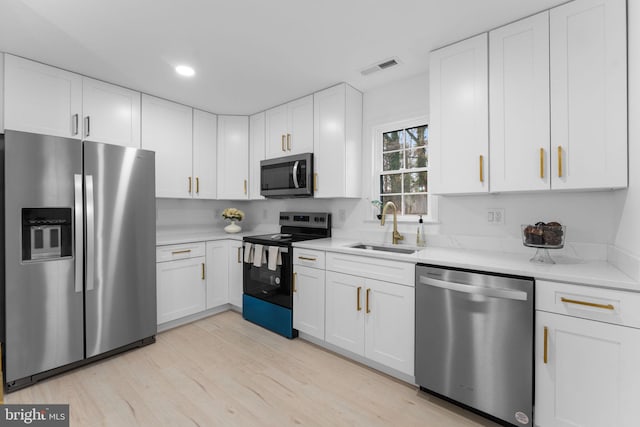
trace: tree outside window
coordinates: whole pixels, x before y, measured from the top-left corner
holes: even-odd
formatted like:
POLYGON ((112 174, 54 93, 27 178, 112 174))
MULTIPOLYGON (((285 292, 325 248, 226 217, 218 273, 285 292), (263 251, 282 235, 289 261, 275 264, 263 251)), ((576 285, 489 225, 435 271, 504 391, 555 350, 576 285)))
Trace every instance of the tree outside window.
POLYGON ((398 209, 398 213, 402 215, 429 215, 428 184, 428 125, 422 125, 414 127, 385 132, 382 135, 382 170, 380 174, 380 197, 383 204, 389 201, 394 202, 398 209))

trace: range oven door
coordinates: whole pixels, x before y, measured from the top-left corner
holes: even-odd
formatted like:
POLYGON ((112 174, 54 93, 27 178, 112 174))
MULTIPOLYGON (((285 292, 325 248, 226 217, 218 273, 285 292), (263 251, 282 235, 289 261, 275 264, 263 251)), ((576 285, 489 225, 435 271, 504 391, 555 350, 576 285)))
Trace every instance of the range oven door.
MULTIPOLYGON (((285 247, 280 248, 282 264, 277 266, 275 271, 268 269, 267 262, 260 267, 256 267, 253 263, 244 263, 243 272, 243 290, 244 294, 278 305, 287 308, 292 309, 293 302, 292 291, 292 287, 291 248, 285 247)), ((269 248, 265 246, 263 250, 266 252, 269 248)))
POLYGON ((313 153, 306 153, 297 155, 265 160, 261 161, 260 194, 265 197, 276 198, 303 197, 309 197, 313 195, 313 153))

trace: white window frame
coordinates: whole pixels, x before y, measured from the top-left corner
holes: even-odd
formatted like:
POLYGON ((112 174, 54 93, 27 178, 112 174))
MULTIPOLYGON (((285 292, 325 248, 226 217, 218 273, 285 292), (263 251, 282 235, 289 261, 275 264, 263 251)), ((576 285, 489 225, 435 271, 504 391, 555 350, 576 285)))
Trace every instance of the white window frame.
MULTIPOLYGON (((420 116, 414 118, 382 124, 372 128, 373 147, 372 154, 372 166, 371 189, 371 200, 380 200, 380 177, 383 167, 383 134, 401 129, 406 129, 430 124, 427 116, 420 116)), ((428 215, 422 215, 424 223, 434 223, 438 221, 437 202, 437 196, 431 194, 427 190, 427 205, 428 215)), ((411 215, 398 215, 398 221, 407 222, 418 222, 419 215, 411 215)), ((380 212, 373 209, 372 219, 378 221, 376 216, 380 212)), ((428 162, 427 172, 428 177, 429 166, 428 162)))

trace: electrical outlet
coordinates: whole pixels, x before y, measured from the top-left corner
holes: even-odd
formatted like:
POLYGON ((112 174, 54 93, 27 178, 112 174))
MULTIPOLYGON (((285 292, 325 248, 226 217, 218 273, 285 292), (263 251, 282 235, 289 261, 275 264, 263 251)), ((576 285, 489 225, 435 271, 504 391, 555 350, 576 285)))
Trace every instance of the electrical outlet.
POLYGON ((492 209, 488 209, 487 219, 488 223, 495 225, 504 225, 505 223, 505 210, 502 208, 490 208, 492 209))

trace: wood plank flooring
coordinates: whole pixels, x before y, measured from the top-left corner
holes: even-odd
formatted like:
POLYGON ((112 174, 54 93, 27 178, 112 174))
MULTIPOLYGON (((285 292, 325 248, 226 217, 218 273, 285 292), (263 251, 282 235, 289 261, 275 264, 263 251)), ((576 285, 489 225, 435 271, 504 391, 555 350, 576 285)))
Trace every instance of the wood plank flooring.
POLYGON ((282 426, 295 425, 318 426, 488 426, 494 424, 476 415, 421 392, 416 388, 334 354, 300 339, 288 340, 243 320, 240 314, 229 311, 159 334, 156 343, 68 373, 5 396, 5 403, 70 403, 71 426, 282 426))

